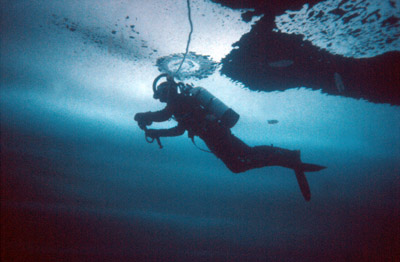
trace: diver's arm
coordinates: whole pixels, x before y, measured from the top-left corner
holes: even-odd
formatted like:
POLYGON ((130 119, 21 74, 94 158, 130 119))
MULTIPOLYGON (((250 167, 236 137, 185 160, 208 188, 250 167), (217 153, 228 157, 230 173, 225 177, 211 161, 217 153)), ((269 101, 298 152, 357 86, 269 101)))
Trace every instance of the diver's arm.
POLYGON ((174 127, 169 129, 149 129, 146 131, 146 135, 152 138, 161 137, 167 137, 178 136, 182 135, 185 131, 185 130, 182 126, 178 125, 174 127))
POLYGON ((167 107, 162 110, 154 112, 151 112, 137 113, 134 118, 139 124, 150 125, 153 123, 151 122, 161 122, 166 121, 173 116, 170 110, 167 107))
POLYGON ((159 111, 153 112, 148 112, 149 116, 148 116, 151 121, 156 122, 161 122, 166 121, 172 117, 172 113, 167 108, 163 108, 165 109, 159 111))

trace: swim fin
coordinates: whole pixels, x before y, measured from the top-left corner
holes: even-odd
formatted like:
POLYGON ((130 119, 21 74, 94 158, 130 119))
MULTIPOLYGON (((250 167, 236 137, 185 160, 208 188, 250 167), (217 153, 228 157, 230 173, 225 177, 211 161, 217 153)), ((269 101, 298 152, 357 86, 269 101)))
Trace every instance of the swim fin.
POLYGON ((316 172, 324 169, 327 167, 318 165, 306 163, 301 163, 300 171, 301 169, 304 172, 316 172))
POLYGON ((309 185, 305 176, 304 172, 314 172, 322 170, 326 168, 325 166, 315 165, 316 164, 301 163, 300 167, 294 169, 299 186, 304 198, 306 201, 310 201, 311 195, 309 185))
POLYGON ((309 185, 306 178, 303 170, 301 169, 295 169, 296 178, 298 182, 299 186, 303 196, 306 201, 310 201, 311 197, 311 194, 310 190, 309 185))

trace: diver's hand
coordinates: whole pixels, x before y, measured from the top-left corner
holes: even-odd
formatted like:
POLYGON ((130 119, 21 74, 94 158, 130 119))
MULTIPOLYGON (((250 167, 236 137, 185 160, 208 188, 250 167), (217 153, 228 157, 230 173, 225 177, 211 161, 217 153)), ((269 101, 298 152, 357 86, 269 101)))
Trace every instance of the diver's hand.
POLYGON ((147 129, 145 135, 146 133, 146 136, 150 138, 155 139, 159 138, 160 136, 159 130, 151 129, 147 129))
POLYGON ((135 114, 134 119, 134 120, 138 122, 138 124, 141 128, 152 124, 152 122, 149 118, 149 113, 151 112, 147 112, 145 113, 139 113, 135 114))
POLYGON ((134 117, 134 120, 138 122, 142 122, 146 120, 148 117, 147 118, 148 112, 144 112, 146 113, 136 113, 134 117))

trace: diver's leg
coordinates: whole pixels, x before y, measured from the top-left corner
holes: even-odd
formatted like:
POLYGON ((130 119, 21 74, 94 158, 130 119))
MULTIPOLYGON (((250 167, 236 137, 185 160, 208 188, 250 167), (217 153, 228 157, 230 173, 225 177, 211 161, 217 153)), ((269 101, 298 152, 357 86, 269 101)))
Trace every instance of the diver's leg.
POLYGON ((301 165, 300 155, 300 151, 283 149, 278 147, 268 146, 259 146, 251 147, 235 136, 231 134, 228 139, 224 139, 218 146, 214 146, 213 151, 225 164, 232 172, 237 173, 243 172, 255 168, 261 168, 267 166, 280 166, 295 169, 301 165))
POLYGON ((229 133, 217 139, 204 140, 209 148, 218 158, 222 160, 227 167, 234 173, 240 173, 248 170, 254 168, 251 162, 249 157, 251 154, 251 147, 250 147, 240 139, 235 136, 229 132, 229 133))
POLYGON ((251 148, 252 154, 252 159, 257 165, 266 166, 280 166, 293 169, 301 170, 305 172, 314 172, 319 171, 326 168, 326 167, 318 165, 313 164, 303 163, 300 156, 300 150, 290 150, 282 148, 271 146, 256 146, 251 148))
POLYGON ((294 169, 301 165, 300 154, 300 150, 290 150, 272 146, 256 146, 251 148, 251 158, 255 165, 264 166, 280 166, 288 168, 294 169))
POLYGON ((232 135, 229 145, 226 149, 228 149, 220 158, 229 169, 234 173, 241 173, 254 168, 249 157, 251 153, 251 148, 236 136, 232 135))

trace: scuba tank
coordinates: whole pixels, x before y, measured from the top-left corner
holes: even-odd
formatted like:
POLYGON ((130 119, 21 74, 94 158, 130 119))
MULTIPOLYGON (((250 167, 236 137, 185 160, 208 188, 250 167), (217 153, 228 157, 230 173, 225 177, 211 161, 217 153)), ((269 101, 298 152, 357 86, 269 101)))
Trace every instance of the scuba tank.
POLYGON ((183 82, 176 83, 170 75, 164 73, 155 78, 153 85, 153 91, 155 95, 158 91, 157 83, 162 77, 166 77, 167 81, 163 83, 169 83, 170 86, 175 88, 179 87, 180 92, 185 95, 190 96, 196 99, 203 108, 215 116, 217 120, 221 125, 231 128, 238 122, 240 116, 234 110, 230 108, 203 87, 193 87, 190 85, 182 83, 183 82))
POLYGON ((199 102, 201 106, 214 115, 221 124, 231 129, 238 121, 240 116, 234 110, 230 108, 203 87, 194 87, 189 90, 191 96, 195 98, 199 102))

